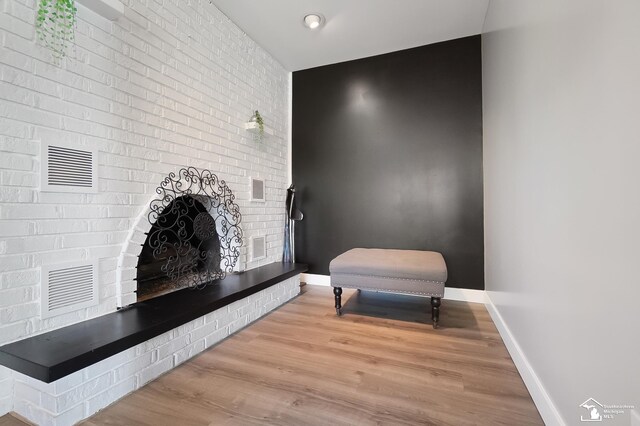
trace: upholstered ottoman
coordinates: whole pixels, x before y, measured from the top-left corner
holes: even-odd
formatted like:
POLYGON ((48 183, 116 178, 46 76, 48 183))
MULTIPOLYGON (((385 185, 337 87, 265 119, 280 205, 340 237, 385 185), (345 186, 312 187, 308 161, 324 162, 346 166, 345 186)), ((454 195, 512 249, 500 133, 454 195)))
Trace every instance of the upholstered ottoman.
POLYGON ((440 253, 429 251, 355 248, 340 255, 330 262, 330 276, 335 298, 335 306, 337 314, 341 316, 341 296, 343 287, 370 290, 422 295, 431 297, 433 327, 437 328, 439 317, 439 311, 447 277, 447 268, 443 257, 440 253))

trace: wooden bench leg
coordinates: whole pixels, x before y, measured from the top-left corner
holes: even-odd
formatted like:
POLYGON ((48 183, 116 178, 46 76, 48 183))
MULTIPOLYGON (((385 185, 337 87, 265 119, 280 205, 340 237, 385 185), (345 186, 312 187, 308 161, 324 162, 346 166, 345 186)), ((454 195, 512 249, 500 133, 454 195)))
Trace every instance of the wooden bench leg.
POLYGON ((432 315, 433 327, 435 330, 438 326, 439 316, 440 311, 441 299, 440 297, 431 297, 432 315))
POLYGON ((338 287, 333 287, 333 291, 335 298, 335 306, 337 315, 340 316, 341 314, 341 300, 342 288, 338 287))

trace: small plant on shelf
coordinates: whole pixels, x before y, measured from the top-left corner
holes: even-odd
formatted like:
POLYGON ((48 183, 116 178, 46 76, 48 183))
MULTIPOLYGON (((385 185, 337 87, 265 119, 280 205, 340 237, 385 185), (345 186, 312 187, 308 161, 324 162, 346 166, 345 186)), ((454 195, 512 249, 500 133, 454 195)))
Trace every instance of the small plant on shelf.
POLYGON ((264 121, 258 110, 256 110, 251 120, 252 121, 256 122, 258 124, 259 132, 260 136, 263 136, 264 132, 264 121))
POLYGON ((75 4, 75 0, 39 0, 36 21, 36 32, 38 41, 51 50, 53 56, 56 61, 66 56, 69 45, 73 43, 75 38, 75 30, 77 9, 75 4))

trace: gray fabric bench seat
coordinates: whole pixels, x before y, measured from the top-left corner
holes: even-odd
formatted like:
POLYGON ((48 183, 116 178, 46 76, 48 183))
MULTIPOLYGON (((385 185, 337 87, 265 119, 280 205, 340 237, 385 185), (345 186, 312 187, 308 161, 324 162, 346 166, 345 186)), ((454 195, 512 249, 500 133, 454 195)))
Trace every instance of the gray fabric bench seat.
POLYGON ((439 318, 439 309, 444 292, 447 275, 446 263, 440 253, 431 251, 355 248, 340 255, 331 261, 330 265, 331 285, 334 289, 337 315, 341 315, 341 297, 342 287, 422 295, 431 297, 433 324, 436 329, 439 318))

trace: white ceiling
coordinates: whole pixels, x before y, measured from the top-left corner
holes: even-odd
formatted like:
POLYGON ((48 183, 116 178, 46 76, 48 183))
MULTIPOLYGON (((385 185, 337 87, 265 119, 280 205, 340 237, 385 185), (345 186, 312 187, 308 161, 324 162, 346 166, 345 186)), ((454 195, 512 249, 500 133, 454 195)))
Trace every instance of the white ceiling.
POLYGON ((287 70, 294 71, 376 55, 481 33, 489 0, 213 0, 214 4, 254 40, 274 56, 287 70), (327 19, 322 29, 311 31, 302 25, 304 15, 315 12, 320 13, 327 19))

